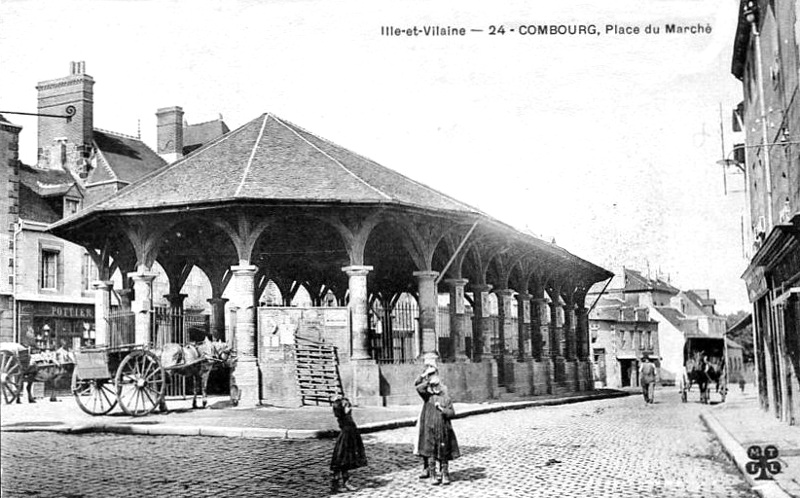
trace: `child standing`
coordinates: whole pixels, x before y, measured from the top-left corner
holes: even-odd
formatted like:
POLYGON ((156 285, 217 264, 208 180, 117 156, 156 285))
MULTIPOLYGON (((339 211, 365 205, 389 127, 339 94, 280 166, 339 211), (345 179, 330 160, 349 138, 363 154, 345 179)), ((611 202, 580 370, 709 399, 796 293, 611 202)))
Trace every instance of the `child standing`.
POLYGON ((418 392, 425 401, 426 409, 423 413, 425 419, 421 425, 425 433, 420 436, 419 454, 424 457, 433 459, 433 465, 431 469, 433 485, 450 485, 449 466, 449 461, 460 457, 460 452, 455 434, 452 427, 451 419, 455 416, 452 401, 448 394, 445 386, 441 385, 438 375, 432 375, 425 383, 426 390, 422 390, 422 383, 418 387, 418 392))
POLYGON ((340 489, 340 483, 348 491, 355 491, 359 488, 349 483, 349 470, 362 467, 367 465, 363 442, 356 425, 352 418, 351 412, 352 406, 347 398, 339 396, 334 401, 332 407, 339 426, 340 432, 335 444, 330 466, 333 473, 331 484, 331 493, 337 493, 340 489))
POLYGON ((430 360, 425 363, 425 369, 421 375, 415 380, 415 386, 423 400, 423 405, 417 421, 417 436, 414 447, 414 454, 422 456, 423 462, 423 472, 419 477, 422 479, 429 478, 431 474, 429 457, 421 454, 419 450, 424 444, 424 440, 427 436, 426 422, 430 417, 426 414, 431 410, 436 409, 430 404, 426 402, 430 394, 428 391, 428 382, 431 377, 437 374, 438 370, 435 364, 435 360, 430 360))

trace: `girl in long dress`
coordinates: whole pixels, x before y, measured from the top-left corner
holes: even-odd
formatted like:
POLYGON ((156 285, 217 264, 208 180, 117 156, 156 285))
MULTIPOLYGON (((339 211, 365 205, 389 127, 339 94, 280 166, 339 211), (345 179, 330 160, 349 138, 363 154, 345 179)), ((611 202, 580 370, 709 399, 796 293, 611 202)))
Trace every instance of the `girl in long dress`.
POLYGON ((363 442, 356 425, 352 418, 351 411, 352 407, 350 401, 343 397, 337 397, 333 403, 333 411, 340 429, 333 451, 330 468, 333 472, 333 477, 331 483, 331 492, 336 493, 340 490, 340 486, 349 491, 355 491, 359 488, 350 483, 349 471, 367 465, 363 442))
POLYGON ((424 402, 427 398, 421 394, 427 393, 428 380, 439 372, 437 368, 433 363, 426 363, 424 372, 415 380, 415 387, 418 391, 423 390, 420 394, 423 398, 423 405, 417 421, 417 438, 415 439, 414 454, 422 456, 423 462, 423 469, 422 473, 419 477, 422 479, 431 477, 430 463, 428 457, 420 454, 419 450, 426 433, 425 422, 427 419, 426 415, 427 411, 433 408, 424 402))
POLYGON ((445 386, 441 384, 438 375, 434 375, 418 385, 418 392, 425 402, 420 428, 419 454, 426 458, 434 459, 431 468, 433 485, 450 485, 449 466, 449 461, 460 457, 460 452, 456 437, 452 427, 451 419, 455 416, 452 401, 448 394, 445 386))

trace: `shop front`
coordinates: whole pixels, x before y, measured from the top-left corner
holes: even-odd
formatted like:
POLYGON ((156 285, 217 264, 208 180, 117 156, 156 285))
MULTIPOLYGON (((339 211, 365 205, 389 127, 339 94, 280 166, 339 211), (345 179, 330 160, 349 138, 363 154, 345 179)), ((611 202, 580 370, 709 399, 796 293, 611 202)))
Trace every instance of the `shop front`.
POLYGON ((94 305, 78 303, 61 303, 18 301, 18 307, 20 342, 40 349, 53 350, 63 346, 68 349, 77 349, 84 346, 90 346, 94 338, 94 305))

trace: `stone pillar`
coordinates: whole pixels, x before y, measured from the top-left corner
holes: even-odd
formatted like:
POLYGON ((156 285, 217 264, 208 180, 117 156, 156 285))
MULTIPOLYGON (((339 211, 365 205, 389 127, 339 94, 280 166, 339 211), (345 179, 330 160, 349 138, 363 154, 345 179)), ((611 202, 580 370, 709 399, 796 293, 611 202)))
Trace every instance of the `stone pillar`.
POLYGON ((530 303, 531 311, 531 348, 532 356, 537 360, 541 360, 543 355, 547 354, 544 350, 544 339, 547 333, 545 315, 546 301, 542 298, 533 298, 530 303), (543 334, 543 328, 545 328, 545 334, 543 334))
POLYGON ((499 351, 502 358, 506 353, 511 349, 506 339, 513 335, 511 328, 511 301, 515 292, 510 289, 503 289, 495 292, 498 300, 498 312, 499 316, 498 333, 498 339, 500 347, 499 351))
POLYGON ((524 361, 531 358, 531 308, 530 303, 532 296, 526 293, 518 293, 516 297, 518 305, 518 354, 517 356, 519 361, 524 361))
POLYGON ((238 358, 237 365, 233 374, 232 383, 238 388, 240 399, 240 405, 246 408, 258 405, 260 401, 259 382, 259 375, 255 337, 256 335, 254 292, 254 277, 257 271, 257 266, 243 264, 231 267, 232 276, 230 284, 232 289, 231 300, 236 312, 236 322, 234 332, 235 347, 237 351, 238 358))
POLYGON ((468 362, 469 360, 466 354, 465 333, 465 324, 464 289, 469 280, 465 279, 449 279, 444 281, 449 285, 450 291, 450 332, 455 362, 468 362))
POLYGON ((563 332, 560 313, 561 305, 557 302, 558 297, 556 296, 550 306, 550 325, 549 329, 550 337, 549 344, 551 357, 556 358, 563 358, 562 335, 563 332))
POLYGON ((591 341, 589 335, 589 326, 588 309, 583 306, 578 306, 576 311, 577 313, 576 323, 577 329, 576 333, 577 345, 577 357, 581 360, 588 360, 590 357, 590 347, 591 341))
POLYGON ((348 307, 350 311, 352 335, 352 345, 351 360, 370 360, 369 347, 369 327, 368 314, 367 275, 374 268, 371 266, 348 266, 341 269, 348 275, 349 299, 348 307))
POLYGON ((564 321, 563 332, 565 339, 565 349, 564 354, 567 359, 572 360, 576 359, 576 340, 575 305, 569 301, 564 308, 564 321))
POLYGON ((483 354, 484 340, 486 336, 486 330, 489 325, 484 318, 489 316, 489 310, 487 306, 486 299, 488 292, 492 290, 492 285, 480 284, 472 284, 469 289, 473 294, 474 307, 473 324, 473 339, 472 343, 473 357, 473 362, 481 362, 483 354))
POLYGON ((111 292, 113 285, 113 281, 94 281, 91 286, 95 289, 95 308, 94 312, 95 316, 95 345, 109 345, 108 328, 108 320, 110 313, 111 292))
POLYGON ((121 288, 117 293, 119 297, 120 301, 120 310, 125 311, 131 311, 131 306, 133 290, 129 288, 121 288))
POLYGON ((207 299, 211 306, 210 323, 211 335, 214 340, 225 340, 225 305, 228 301, 228 299, 217 297, 207 299))
POLYGON ((436 316, 438 309, 438 304, 436 284, 435 280, 439 273, 434 271, 415 271, 412 275, 417 278, 420 315, 419 319, 421 338, 420 350, 421 356, 427 353, 434 352, 438 352, 438 340, 436 332, 436 316))
POLYGON ((134 344, 148 344, 152 342, 151 333, 152 287, 152 283, 158 274, 140 271, 136 272, 128 273, 128 277, 133 280, 133 287, 135 299, 131 304, 131 310, 135 315, 135 327, 134 344))

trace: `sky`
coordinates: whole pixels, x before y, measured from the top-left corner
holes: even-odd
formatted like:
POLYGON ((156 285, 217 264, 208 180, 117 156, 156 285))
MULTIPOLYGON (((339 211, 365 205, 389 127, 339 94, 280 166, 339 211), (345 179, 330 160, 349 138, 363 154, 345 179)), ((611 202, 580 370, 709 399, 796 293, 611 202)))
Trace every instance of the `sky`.
MULTIPOLYGON (((447 0, 218 0, 0 0, 0 111, 36 112, 36 83, 68 75, 70 61, 83 61, 94 80, 94 127, 141 137, 155 149, 157 108, 180 105, 189 124, 223 117, 231 130, 267 111, 469 204, 506 223, 556 243, 576 255, 613 271, 626 267, 662 277, 681 289, 709 289, 723 314, 748 308, 743 274, 742 221, 745 203, 741 178, 729 171, 726 194, 720 160, 732 148, 731 110, 742 98, 741 83, 729 73, 738 5, 737 0, 566 0, 558 2, 447 0), (385 36, 381 27, 404 29, 417 26, 465 28, 464 36, 385 36), (541 34, 527 26, 555 26, 555 30, 584 29, 592 34, 541 34), (693 33, 666 33, 668 24, 704 28, 693 33)), ((22 127, 20 157, 28 165, 36 161, 36 117, 5 116, 22 127)))

